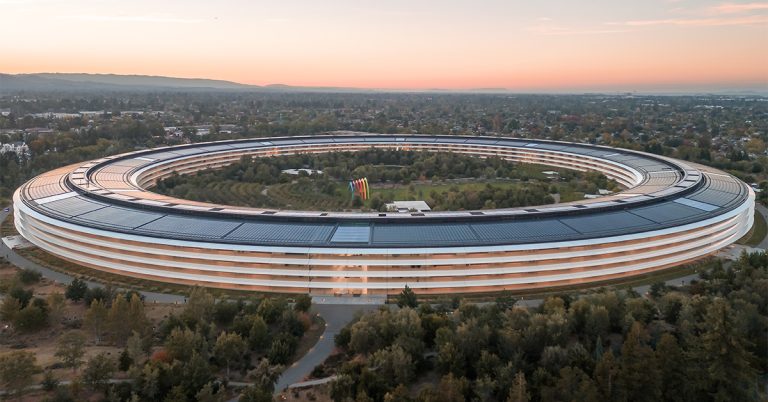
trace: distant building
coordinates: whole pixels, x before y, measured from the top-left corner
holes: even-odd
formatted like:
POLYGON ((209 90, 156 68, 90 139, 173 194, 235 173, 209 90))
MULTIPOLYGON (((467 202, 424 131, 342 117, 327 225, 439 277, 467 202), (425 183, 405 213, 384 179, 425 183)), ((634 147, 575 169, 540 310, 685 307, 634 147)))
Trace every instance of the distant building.
POLYGON ((291 175, 299 175, 300 172, 304 172, 310 175, 316 174, 319 175, 323 174, 323 171, 319 170, 301 168, 299 169, 290 169, 282 170, 282 174, 283 173, 291 175))
POLYGON ((90 118, 101 117, 105 115, 106 114, 111 114, 110 112, 106 112, 103 110, 99 111, 79 111, 79 114, 84 118, 90 118))
POLYGON ((432 211, 428 204, 424 201, 394 201, 391 203, 387 203, 385 206, 388 211, 397 212, 425 212, 432 211))
POLYGON ((65 113, 48 112, 44 113, 37 113, 31 114, 29 115, 36 118, 53 119, 60 119, 60 120, 77 118, 81 116, 79 113, 65 113))
POLYGON ((170 126, 168 127, 164 127, 165 137, 168 138, 182 138, 184 134, 183 130, 181 128, 174 126, 170 126))
POLYGON ((29 155, 29 149, 25 142, 15 142, 13 143, 6 143, 4 144, 0 143, 0 154, 4 154, 10 152, 15 153, 19 156, 25 155, 29 155))
POLYGON ((25 134, 30 135, 50 135, 54 134, 55 131, 53 129, 42 127, 38 127, 34 128, 28 128, 24 130, 25 134))

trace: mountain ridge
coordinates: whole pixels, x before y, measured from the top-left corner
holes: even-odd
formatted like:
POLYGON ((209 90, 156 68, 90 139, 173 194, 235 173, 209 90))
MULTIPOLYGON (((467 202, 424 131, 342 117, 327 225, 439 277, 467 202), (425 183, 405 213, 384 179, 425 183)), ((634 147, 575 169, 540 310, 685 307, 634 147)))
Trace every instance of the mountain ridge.
POLYGON ((20 92, 24 91, 37 92, 45 91, 64 92, 123 91, 135 91, 139 92, 154 91, 206 91, 275 92, 371 92, 375 90, 338 87, 301 87, 282 84, 274 84, 262 86, 238 83, 233 81, 198 78, 183 78, 149 75, 94 74, 86 73, 45 73, 15 74, 8 74, 0 73, 0 92, 20 92))

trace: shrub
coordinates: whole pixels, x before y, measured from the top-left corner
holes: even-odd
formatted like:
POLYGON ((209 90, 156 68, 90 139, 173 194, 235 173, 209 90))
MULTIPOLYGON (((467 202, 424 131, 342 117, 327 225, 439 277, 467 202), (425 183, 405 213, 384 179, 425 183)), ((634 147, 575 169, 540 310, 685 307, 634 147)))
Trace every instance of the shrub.
POLYGON ((40 281, 43 275, 39 272, 28 269, 21 269, 17 274, 19 281, 26 285, 34 284, 40 281))
POLYGON ((86 283, 82 280, 76 277, 67 287, 65 294, 66 298, 73 301, 79 301, 83 299, 88 291, 88 287, 86 283))

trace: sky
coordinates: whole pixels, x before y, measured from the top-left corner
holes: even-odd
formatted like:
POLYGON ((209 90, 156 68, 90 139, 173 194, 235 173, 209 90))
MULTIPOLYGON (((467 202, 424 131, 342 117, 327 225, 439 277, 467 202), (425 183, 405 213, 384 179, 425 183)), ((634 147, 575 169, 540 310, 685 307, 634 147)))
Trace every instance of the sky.
POLYGON ((516 91, 618 91, 768 88, 768 2, 689 0, 331 0, 0 0, 0 73, 69 72, 158 75, 179 77, 220 79, 258 85, 275 84, 392 89, 464 89, 503 88, 516 91))

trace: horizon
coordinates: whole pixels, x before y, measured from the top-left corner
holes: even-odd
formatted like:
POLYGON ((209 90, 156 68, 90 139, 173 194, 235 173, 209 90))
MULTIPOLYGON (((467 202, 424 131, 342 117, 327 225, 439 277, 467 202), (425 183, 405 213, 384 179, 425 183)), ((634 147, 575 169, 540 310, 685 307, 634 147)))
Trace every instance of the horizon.
POLYGON ((383 4, 361 4, 347 0, 335 0, 321 5, 309 2, 251 4, 240 0, 212 6, 201 1, 155 4, 145 0, 137 1, 130 11, 116 4, 83 0, 68 2, 56 0, 0 0, 5 9, 0 19, 0 33, 16 38, 3 44, 4 56, 0 71, 12 74, 30 74, 43 72, 136 75, 223 80, 252 85, 278 85, 402 91, 476 91, 501 89, 518 93, 643 92, 711 92, 735 90, 763 92, 768 89, 768 2, 744 2, 661 0, 629 5, 603 1, 587 5, 551 0, 532 5, 490 1, 478 7, 462 2, 447 4, 431 0, 413 5, 400 1, 383 4), (30 32, 29 21, 37 22, 30 32))
MULTIPOLYGON (((272 89, 283 87, 296 90, 306 89, 321 93, 326 92, 362 92, 385 93, 460 94, 483 94, 536 95, 602 95, 611 96, 634 95, 665 96, 714 95, 755 96, 768 97, 768 86, 733 86, 723 85, 719 86, 681 87, 671 86, 666 88, 662 87, 653 87, 641 89, 616 88, 612 89, 593 89, 587 88, 570 90, 563 88, 520 90, 505 88, 384 88, 362 87, 308 86, 297 86, 281 83, 274 83, 259 85, 219 79, 202 77, 178 77, 158 75, 72 72, 37 72, 10 74, 0 71, 0 75, 19 76, 38 76, 57 75, 56 79, 72 82, 99 83, 100 81, 65 79, 74 76, 103 77, 132 77, 143 78, 218 82, 244 86, 240 88, 225 88, 209 87, 213 91, 272 89)), ((124 86, 126 90, 130 90, 131 84, 114 84, 124 86)), ((133 85, 133 87, 143 87, 146 85, 133 85)), ((157 88, 165 85, 156 84, 157 88)), ((203 86, 190 88, 207 88, 203 86)), ((182 90, 186 87, 176 87, 182 90)))

